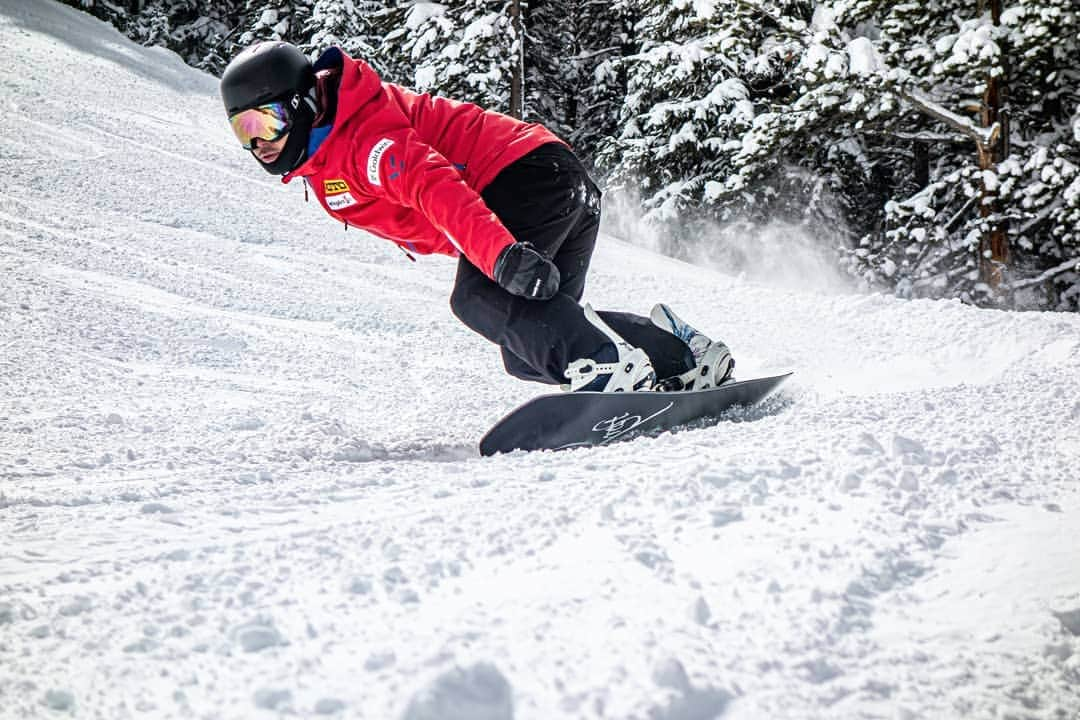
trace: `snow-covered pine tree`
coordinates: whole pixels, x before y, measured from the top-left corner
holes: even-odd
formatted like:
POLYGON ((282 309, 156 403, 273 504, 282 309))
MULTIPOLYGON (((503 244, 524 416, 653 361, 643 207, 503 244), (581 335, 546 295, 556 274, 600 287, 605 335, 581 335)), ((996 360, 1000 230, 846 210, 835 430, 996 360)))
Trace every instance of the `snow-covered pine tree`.
POLYGON ((223 68, 232 47, 225 47, 237 26, 238 16, 244 5, 244 0, 130 0, 126 2, 95 2, 91 0, 62 0, 67 4, 86 10, 95 16, 111 23, 131 38, 145 45, 160 45, 175 51, 189 64, 215 72, 223 68))
POLYGON ((573 99, 575 111, 570 122, 571 128, 569 139, 588 161, 594 157, 602 140, 618 134, 620 109, 628 90, 628 74, 624 59, 638 50, 634 28, 639 15, 634 0, 591 0, 580 6, 580 18, 576 32, 578 54, 575 60, 578 85, 573 99))
POLYGON ((635 27, 640 51, 621 60, 627 76, 627 93, 620 112, 620 132, 616 140, 601 146, 598 160, 616 189, 639 187, 650 220, 657 222, 677 220, 689 210, 702 204, 705 184, 729 173, 724 139, 735 137, 748 127, 754 113, 747 88, 738 76, 726 50, 737 49, 741 39, 735 34, 733 43, 727 43, 715 15, 715 3, 699 9, 687 2, 674 3, 642 0, 635 4, 640 18, 635 27))
POLYGON ((561 137, 567 138, 572 130, 577 98, 574 92, 578 85, 579 66, 573 61, 577 53, 577 27, 579 10, 582 3, 569 0, 529 0, 524 21, 527 29, 525 49, 526 79, 525 117, 544 124, 561 137))
POLYGON ((527 118, 544 124, 569 142, 586 162, 590 162, 601 138, 616 133, 619 107, 625 95, 625 71, 618 61, 635 49, 631 45, 631 0, 590 0, 530 0, 526 17, 528 31, 525 58, 527 70, 527 118))
POLYGON ((239 48, 238 40, 242 33, 242 22, 245 0, 220 0, 212 3, 215 22, 207 28, 200 47, 192 51, 189 63, 214 75, 220 75, 239 48))
POLYGON ((376 28, 382 15, 387 12, 385 3, 372 0, 315 0, 311 16, 304 31, 305 39, 298 47, 314 57, 323 50, 334 45, 342 47, 349 55, 369 61, 380 70, 376 49, 381 42, 381 36, 376 28))
POLYGON ((837 4, 836 27, 841 35, 856 27, 872 27, 878 34, 874 48, 881 58, 880 77, 906 99, 892 113, 907 132, 886 132, 899 141, 911 137, 920 182, 908 199, 895 187, 893 199, 885 204, 885 232, 865 234, 854 256, 875 269, 863 278, 885 277, 902 295, 939 295, 945 288, 968 300, 988 300, 990 288, 980 281, 992 271, 999 278, 1006 251, 992 267, 979 249, 990 236, 998 237, 1003 228, 995 184, 982 170, 992 166, 1003 146, 992 138, 1001 136, 1002 126, 980 128, 981 95, 986 94, 991 73, 1000 77, 1000 51, 990 19, 970 19, 975 5, 967 0, 943 0, 926 7, 864 1, 849 5, 837 4), (955 42, 960 52, 948 53, 955 42))
POLYGON ((312 15, 314 0, 246 0, 244 30, 239 39, 239 49, 263 40, 282 40, 299 45, 307 39, 305 29, 312 15))
POLYGON ((640 190, 649 220, 666 225, 667 250, 677 250, 682 237, 699 235, 690 219, 704 214, 725 220, 762 212, 777 198, 777 190, 760 180, 776 172, 782 156, 765 150, 765 142, 775 147, 782 138, 774 131, 790 90, 788 76, 801 48, 792 39, 806 27, 810 6, 799 2, 740 2, 736 0, 634 0, 629 11, 639 19, 632 29, 640 50, 618 62, 627 72, 627 90, 621 111, 619 136, 603 145, 598 158, 614 187, 640 190), (762 113, 766 124, 755 134, 762 113), (776 107, 775 119, 768 114, 776 107))
POLYGON ((149 0, 136 12, 129 15, 125 30, 127 35, 141 44, 169 46, 174 23, 184 23, 189 21, 186 12, 192 4, 183 0, 179 3, 175 3, 170 0, 149 0), (182 13, 184 17, 177 17, 182 13))
POLYGON ((880 209, 891 187, 907 183, 910 172, 908 159, 883 132, 885 124, 899 130, 892 110, 898 105, 880 71, 881 62, 868 35, 874 30, 861 27, 850 33, 837 33, 833 11, 823 3, 813 7, 798 3, 781 3, 771 6, 762 3, 757 6, 764 15, 761 32, 742 71, 756 110, 752 125, 733 143, 732 172, 712 186, 711 199, 728 215, 736 213, 756 221, 777 220, 829 229, 822 242, 837 249, 880 222, 880 209))
MULTIPOLYGON (((909 126, 907 136, 924 149, 922 180, 912 194, 905 196, 895 187, 895 200, 885 205, 886 231, 865 234, 848 267, 872 283, 893 287, 902 295, 959 297, 971 302, 1011 304, 1022 307, 1077 308, 1077 243, 1075 219, 1078 142, 1069 129, 1068 116, 1078 104, 1077 73, 1059 64, 1077 53, 1077 13, 1063 0, 1029 0, 1005 5, 997 23, 977 3, 958 0, 921 6, 863 2, 835 3, 837 36, 862 26, 878 33, 874 45, 884 62, 879 82, 900 87, 907 98, 896 120, 909 126), (1003 105, 1001 138, 1012 141, 999 149, 990 166, 981 166, 972 139, 981 131, 989 139, 990 129, 980 127, 990 77, 998 77, 1009 92, 1003 105), (1009 264, 1003 267, 1003 284, 996 290, 985 282, 988 249, 984 240, 998 226, 1011 240, 1009 264), (1064 38, 1064 42, 1045 42, 1048 37, 1064 38), (910 128, 912 116, 918 117, 917 127, 910 128)), ((894 129, 890 134, 903 140, 905 134, 894 129)))
POLYGON ((366 53, 359 53, 361 57, 375 68, 383 80, 411 86, 412 70, 412 61, 402 56, 397 45, 387 39, 401 32, 413 4, 413 0, 354 0, 357 10, 357 18, 360 29, 359 36, 362 42, 370 47, 366 53))
POLYGON ((143 0, 113 0, 109 2, 102 2, 98 0, 60 0, 64 4, 78 8, 100 19, 110 23, 123 32, 127 33, 130 19, 138 15, 143 5, 143 0))
POLYGON ((1010 235, 1015 259, 1012 283, 1004 289, 1013 292, 1017 307, 1047 307, 1062 310, 1080 310, 1080 65, 1080 11, 1072 0, 1013 0, 1005 4, 1002 21, 1006 30, 1004 45, 1010 77, 1016 80, 1009 84, 1010 155, 999 168, 1001 201, 1008 210, 1010 235))
POLYGON ((518 40, 511 14, 511 0, 452 0, 446 3, 418 2, 398 8, 395 15, 398 27, 387 34, 379 50, 389 77, 422 92, 429 92, 471 102, 502 112, 510 111, 511 83, 517 58, 518 40))
POLYGON ((163 45, 176 52, 189 64, 205 68, 225 67, 215 55, 220 56, 220 48, 230 38, 237 34, 238 24, 236 18, 243 7, 243 0, 147 0, 138 16, 133 20, 128 32, 129 36, 146 45, 163 45))

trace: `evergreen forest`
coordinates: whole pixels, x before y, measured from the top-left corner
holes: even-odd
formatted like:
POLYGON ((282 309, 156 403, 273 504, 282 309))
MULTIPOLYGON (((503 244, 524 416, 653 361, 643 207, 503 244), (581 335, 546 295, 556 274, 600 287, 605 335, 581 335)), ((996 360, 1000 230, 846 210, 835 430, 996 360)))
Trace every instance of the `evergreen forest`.
POLYGON ((477 104, 547 125, 574 146, 600 179, 609 197, 630 198, 668 255, 702 253, 738 265, 731 238, 771 223, 809 233, 857 286, 911 298, 958 298, 966 303, 1011 309, 1080 310, 1080 10, 1075 0, 938 0, 898 2, 871 0, 456 0, 65 0, 105 20, 141 43, 167 46, 192 65, 218 76, 234 53, 257 40, 286 39, 314 57, 333 44, 371 63, 387 81, 477 104))

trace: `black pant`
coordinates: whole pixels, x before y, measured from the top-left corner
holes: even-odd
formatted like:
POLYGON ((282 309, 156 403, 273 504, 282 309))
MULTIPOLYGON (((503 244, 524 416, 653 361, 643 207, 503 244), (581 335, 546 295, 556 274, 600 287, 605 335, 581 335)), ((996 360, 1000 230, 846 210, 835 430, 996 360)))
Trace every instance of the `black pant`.
MULTIPOLYGON (((527 242, 555 263, 561 274, 560 292, 548 301, 524 300, 505 291, 462 256, 450 302, 453 313, 467 326, 501 347, 505 369, 514 377, 554 384, 565 383, 564 370, 576 358, 594 358, 609 339, 585 318, 580 302, 600 223, 600 192, 576 156, 562 144, 545 144, 503 169, 480 194, 485 202, 518 241, 527 242)), ((600 317, 630 344, 647 351, 659 379, 679 374, 694 366, 689 348, 673 335, 654 326, 647 318, 627 313, 601 311, 600 317)))

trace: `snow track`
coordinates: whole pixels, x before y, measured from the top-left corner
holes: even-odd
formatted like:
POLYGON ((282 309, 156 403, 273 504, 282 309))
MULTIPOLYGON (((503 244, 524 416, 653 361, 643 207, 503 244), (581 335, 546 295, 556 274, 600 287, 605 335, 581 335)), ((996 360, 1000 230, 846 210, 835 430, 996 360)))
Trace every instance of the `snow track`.
POLYGON ((295 187, 283 188, 236 148, 220 112, 215 82, 160 50, 139 48, 87 15, 53 3, 0 0, 0 78, 5 129, 0 137, 0 611, 0 717, 165 718, 655 718, 1080 718, 1080 494, 1080 320, 1076 316, 990 312, 951 303, 792 291, 692 267, 605 237, 588 295, 594 305, 643 311, 660 298, 732 346, 741 377, 796 369, 782 396, 723 425, 593 450, 478 458, 475 442, 499 416, 543 389, 502 376, 496 351, 457 323, 446 304, 455 264, 443 258, 410 263, 390 244, 336 226, 295 187))

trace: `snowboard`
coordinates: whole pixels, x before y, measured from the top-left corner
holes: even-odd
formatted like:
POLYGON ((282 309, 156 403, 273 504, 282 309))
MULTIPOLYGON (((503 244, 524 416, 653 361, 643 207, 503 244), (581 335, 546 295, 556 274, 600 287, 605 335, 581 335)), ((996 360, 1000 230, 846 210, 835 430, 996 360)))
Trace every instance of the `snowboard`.
POLYGON ((543 395, 520 406, 500 420, 480 441, 480 453, 485 456, 517 450, 553 450, 602 445, 669 430, 692 423, 704 425, 716 423, 723 412, 735 406, 749 406, 761 401, 778 388, 792 373, 781 375, 729 382, 716 387, 697 391, 604 393, 600 392, 580 392, 543 395))

